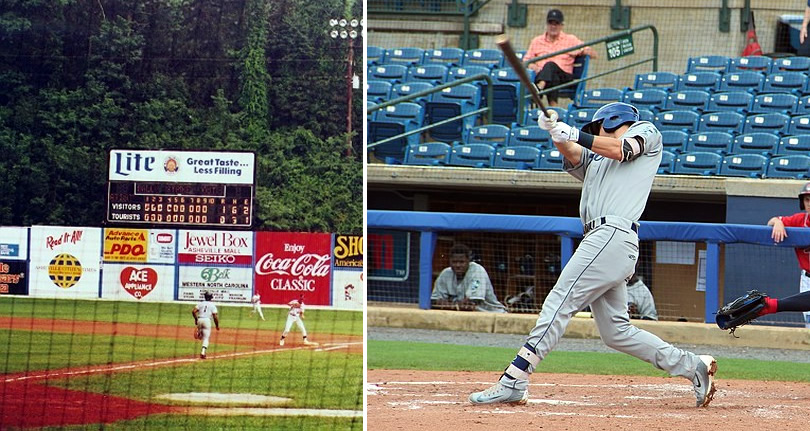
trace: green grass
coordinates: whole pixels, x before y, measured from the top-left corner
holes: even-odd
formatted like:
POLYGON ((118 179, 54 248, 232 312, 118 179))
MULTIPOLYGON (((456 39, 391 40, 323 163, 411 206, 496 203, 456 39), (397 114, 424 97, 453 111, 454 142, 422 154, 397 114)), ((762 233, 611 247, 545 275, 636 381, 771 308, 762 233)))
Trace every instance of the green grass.
MULTIPOLYGON (((367 345, 367 369, 404 369, 454 371, 489 371, 500 372, 511 362, 520 346, 513 348, 482 347, 459 345, 445 345, 424 343, 368 340, 367 345)), ((662 376, 669 375, 645 362, 624 353, 608 353, 552 351, 537 368, 536 373, 562 373, 616 375, 662 376)), ((767 361, 748 359, 718 358, 718 379, 739 379, 802 382, 810 382, 810 376, 807 372, 807 364, 777 361, 767 361)))
MULTIPOLYGON (((362 418, 352 419, 348 418, 288 417, 250 417, 246 416, 224 417, 212 417, 165 415, 155 415, 149 417, 126 421, 121 421, 111 424, 104 425, 103 429, 107 431, 126 430, 237 430, 309 431, 352 430, 362 430, 362 418)), ((71 426, 54 428, 48 427, 41 430, 77 431, 82 430, 99 430, 99 424, 90 426, 71 426)))

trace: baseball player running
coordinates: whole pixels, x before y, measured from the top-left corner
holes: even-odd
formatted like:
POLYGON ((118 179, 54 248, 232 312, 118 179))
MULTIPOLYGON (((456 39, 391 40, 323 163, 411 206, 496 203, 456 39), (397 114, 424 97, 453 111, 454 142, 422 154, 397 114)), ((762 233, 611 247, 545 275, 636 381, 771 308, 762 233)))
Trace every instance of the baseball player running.
POLYGON ((213 320, 217 331, 220 330, 216 304, 212 303, 213 294, 209 292, 204 292, 204 301, 198 303, 192 311, 197 329, 197 333, 202 341, 200 359, 206 359, 206 353, 209 343, 211 332, 211 321, 213 320))
POLYGON ((303 336, 303 341, 305 345, 317 345, 317 343, 309 341, 307 337, 307 332, 303 322, 304 317, 305 305, 303 301, 303 296, 301 296, 299 300, 293 300, 288 303, 290 307, 287 318, 284 331, 281 336, 279 343, 280 346, 284 346, 285 340, 294 322, 301 331, 303 336))
POLYGON ((263 322, 265 319, 263 315, 263 314, 261 306, 261 299, 260 295, 257 293, 252 297, 251 301, 253 305, 252 311, 248 314, 251 318, 256 312, 260 317, 263 322))
POLYGON ((626 281, 634 272, 638 254, 638 221, 645 207, 662 155, 661 134, 653 124, 639 120, 639 112, 634 106, 622 103, 611 103, 602 107, 595 113, 592 121, 579 130, 557 120, 556 113, 552 112, 550 118, 542 115, 538 121, 541 128, 549 131, 556 146, 565 158, 563 169, 583 183, 579 214, 584 225, 584 237, 544 302, 536 325, 530 332, 525 343, 497 382, 489 389, 469 395, 469 401, 475 404, 511 403, 522 404, 527 402, 529 377, 543 359, 556 345, 573 315, 589 304, 601 338, 609 347, 630 354, 674 375, 682 376, 692 381, 698 408, 709 405, 715 391, 713 377, 717 368, 715 359, 708 355, 698 355, 677 348, 655 336, 632 325, 628 316, 626 281))

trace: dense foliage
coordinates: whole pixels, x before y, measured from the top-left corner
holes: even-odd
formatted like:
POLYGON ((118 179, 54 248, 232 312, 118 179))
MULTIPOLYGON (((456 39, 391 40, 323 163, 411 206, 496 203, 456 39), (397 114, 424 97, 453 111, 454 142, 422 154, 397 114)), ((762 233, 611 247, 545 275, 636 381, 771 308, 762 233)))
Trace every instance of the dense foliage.
MULTIPOLYGON (((329 17, 362 16, 362 4, 342 0, 4 0, 0 2, 0 185, 0 225, 50 224, 100 226, 104 218, 108 151, 115 148, 202 150, 251 150, 257 153, 256 229, 353 233, 362 233, 362 132, 362 97, 352 97, 352 155, 347 157, 346 110, 347 106, 346 77, 349 43, 329 36, 329 17)), ((362 70, 362 42, 354 43, 354 72, 362 70)))

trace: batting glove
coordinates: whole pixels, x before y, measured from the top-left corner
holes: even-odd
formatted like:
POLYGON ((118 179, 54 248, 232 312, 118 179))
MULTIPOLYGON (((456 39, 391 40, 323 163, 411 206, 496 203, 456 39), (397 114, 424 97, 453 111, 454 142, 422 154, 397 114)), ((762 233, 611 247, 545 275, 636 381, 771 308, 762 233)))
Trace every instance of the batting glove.
POLYGON ((549 131, 554 142, 561 143, 569 141, 578 142, 579 136, 579 131, 577 128, 570 126, 566 123, 558 122, 549 131))
POLYGON ((550 118, 546 116, 544 111, 540 109, 540 114, 538 118, 538 124, 540 128, 544 130, 549 131, 557 125, 558 115, 556 111, 551 111, 550 118))

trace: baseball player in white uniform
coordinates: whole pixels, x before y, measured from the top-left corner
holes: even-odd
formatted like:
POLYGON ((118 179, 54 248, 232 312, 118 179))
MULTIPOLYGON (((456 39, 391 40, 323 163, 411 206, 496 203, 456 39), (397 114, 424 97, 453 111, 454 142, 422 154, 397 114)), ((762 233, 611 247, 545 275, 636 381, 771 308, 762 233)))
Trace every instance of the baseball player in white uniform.
POLYGON ((251 301, 253 305, 252 311, 248 314, 251 318, 256 312, 260 316, 261 320, 265 320, 262 309, 261 304, 261 299, 260 294, 256 293, 252 297, 251 301))
POLYGON ((637 357, 675 376, 682 376, 692 381, 697 407, 706 407, 712 399, 715 389, 713 378, 717 367, 715 359, 708 355, 698 355, 675 347, 656 336, 632 325, 628 316, 626 281, 634 273, 638 255, 638 221, 645 207, 662 155, 661 134, 653 124, 639 120, 639 112, 634 106, 622 103, 611 103, 600 108, 581 131, 557 120, 555 113, 548 117, 541 115, 538 122, 541 128, 549 131, 556 146, 565 158, 564 169, 583 183, 580 205, 580 216, 584 226, 584 237, 546 298, 535 326, 530 332, 524 345, 496 384, 484 391, 470 394, 469 401, 476 404, 511 403, 523 404, 527 402, 529 377, 542 360, 556 345, 573 315, 589 305, 601 338, 610 347, 637 357))
POLYGON ((305 305, 303 301, 303 296, 298 300, 293 300, 288 303, 290 307, 286 321, 284 330, 281 336, 279 343, 280 346, 284 346, 285 340, 294 322, 301 331, 303 336, 303 341, 305 345, 314 345, 318 344, 308 340, 307 336, 307 332, 303 322, 305 309, 305 305))
POLYGON ((200 356, 201 359, 206 359, 206 353, 209 343, 211 333, 212 319, 217 331, 220 330, 216 305, 212 302, 213 294, 209 292, 204 292, 204 301, 198 303, 192 311, 197 329, 198 338, 202 339, 202 344, 200 356))

